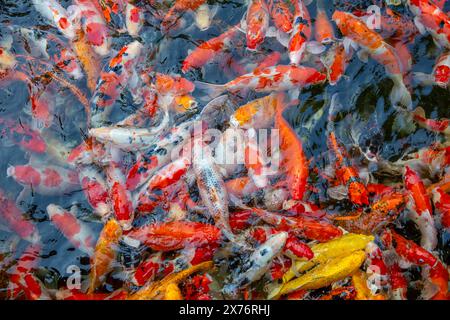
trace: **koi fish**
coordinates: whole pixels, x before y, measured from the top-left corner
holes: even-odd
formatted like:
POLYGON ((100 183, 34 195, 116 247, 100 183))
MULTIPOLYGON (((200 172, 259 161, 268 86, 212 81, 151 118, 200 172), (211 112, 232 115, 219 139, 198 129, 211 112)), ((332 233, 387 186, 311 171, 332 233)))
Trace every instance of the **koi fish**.
POLYGON ((313 68, 300 66, 286 65, 280 65, 262 69, 258 69, 251 73, 240 76, 233 80, 223 85, 215 85, 196 81, 196 88, 204 91, 205 89, 209 97, 217 97, 225 91, 229 91, 233 92, 245 89, 250 89, 259 92, 266 92, 281 91, 302 88, 322 83, 326 80, 326 76, 313 68))
MULTIPOLYGON (((247 176, 245 177, 236 178, 225 181, 225 184, 228 194, 233 196, 237 198, 242 198, 244 195, 251 194, 259 189, 254 185, 254 184, 250 177, 247 176)), ((230 222, 231 224, 231 219, 230 222)))
POLYGON ((394 221, 400 213, 406 202, 406 197, 401 193, 392 193, 384 196, 379 200, 370 205, 370 211, 360 213, 355 217, 342 217, 342 221, 339 221, 339 218, 335 218, 339 225, 340 225, 345 229, 351 232, 366 234, 370 234, 381 228, 387 224, 394 221))
POLYGON ((79 80, 83 78, 83 72, 77 58, 72 50, 67 48, 63 48, 54 56, 55 64, 56 66, 68 74, 71 78, 75 80, 79 80))
POLYGON ((269 5, 270 15, 276 27, 280 30, 285 33, 290 33, 293 28, 293 24, 294 16, 290 9, 288 4, 283 0, 270 0, 269 5))
POLYGON ((354 287, 356 290, 356 295, 355 300, 385 300, 385 298, 383 294, 373 294, 369 288, 367 282, 367 274, 361 270, 357 270, 352 276, 352 283, 354 287))
MULTIPOLYGON (((308 245, 301 241, 294 235, 288 233, 288 237, 286 241, 285 245, 283 249, 283 254, 291 259, 304 260, 304 259, 309 260, 313 258, 314 254, 308 245)), ((251 230, 251 234, 252 238, 261 244, 265 242, 271 236, 280 232, 274 228, 262 227, 256 227, 251 230)))
POLYGON ((343 148, 339 144, 334 133, 331 131, 329 138, 330 147, 333 151, 336 158, 335 166, 336 168, 336 174, 338 178, 342 185, 347 187, 349 199, 351 202, 359 206, 366 206, 369 204, 368 193, 365 185, 361 181, 359 177, 359 173, 355 167, 349 165, 343 152, 343 148))
POLYGON ((130 192, 126 186, 126 179, 124 174, 122 170, 119 165, 115 161, 111 161, 109 166, 105 169, 107 180, 107 184, 109 188, 109 194, 112 204, 114 215, 116 219, 121 225, 123 230, 130 230, 132 227, 132 223, 134 219, 134 204, 132 196, 130 192))
POLYGON ((156 141, 136 162, 130 169, 127 174, 126 183, 127 189, 132 191, 141 186, 151 178, 151 177, 157 170, 171 161, 171 155, 180 151, 185 141, 190 137, 194 127, 195 122, 188 122, 174 128, 171 132, 168 132, 160 141, 156 141))
POLYGON ((0 118, 0 127, 1 129, 0 134, 3 139, 1 140, 7 140, 24 150, 39 154, 44 154, 47 150, 47 145, 45 141, 41 136, 39 132, 34 130, 29 126, 27 124, 20 121, 16 125, 16 122, 10 119, 0 118))
POLYGON ((336 85, 339 80, 345 75, 345 71, 352 56, 352 52, 346 52, 345 48, 343 43, 337 42, 336 41, 325 55, 320 58, 327 70, 327 78, 330 85, 336 85))
POLYGON ((425 116, 425 111, 420 106, 413 111, 413 118, 420 126, 425 128, 431 131, 441 133, 447 136, 450 136, 450 120, 448 119, 435 120, 433 119, 427 119, 425 116))
POLYGON ((192 161, 187 157, 182 157, 170 163, 162 168, 146 183, 144 188, 148 190, 162 189, 174 183, 180 179, 188 170, 192 161))
POLYGON ((245 158, 245 165, 248 171, 249 176, 251 177, 255 185, 259 188, 266 188, 269 184, 269 176, 273 174, 268 165, 268 161, 265 156, 261 153, 261 149, 258 144, 256 130, 252 128, 246 131, 245 158))
POLYGON ((390 45, 385 42, 381 36, 374 31, 368 28, 366 24, 362 20, 351 14, 340 11, 335 11, 333 15, 333 19, 344 36, 361 47, 359 53, 359 57, 364 61, 368 60, 366 55, 370 55, 375 60, 384 66, 387 73, 394 82, 394 86, 391 92, 390 98, 391 102, 394 106, 400 104, 410 110, 412 103, 410 94, 404 85, 400 61, 395 50, 390 45))
POLYGON ((375 242, 370 242, 365 248, 367 258, 365 263, 366 269, 367 280, 366 281, 368 288, 371 292, 372 295, 382 293, 389 283, 389 274, 388 267, 384 260, 383 254, 379 246, 375 242))
POLYGON ((298 65, 301 61, 306 48, 307 43, 311 36, 311 20, 307 9, 302 0, 296 0, 294 4, 295 8, 295 12, 293 29, 291 35, 289 42, 288 49, 289 58, 292 65, 298 65))
POLYGON ((234 238, 229 223, 228 196, 224 182, 212 156, 211 151, 207 145, 202 148, 203 142, 197 138, 194 142, 192 165, 196 178, 197 184, 202 202, 208 209, 209 214, 213 217, 217 227, 221 229, 225 236, 229 238, 230 240, 234 238))
MULTIPOLYGON (((346 234, 326 242, 312 245, 311 249, 315 256, 310 261, 298 261, 293 264, 291 268, 283 277, 283 282, 287 282, 300 273, 306 272, 315 266, 322 264, 332 259, 342 256, 346 256, 352 253, 360 250, 364 250, 369 243, 375 239, 372 235, 368 236, 351 233, 346 233, 346 234)), ((277 290, 272 290, 268 298, 274 297, 279 289, 277 290)))
POLYGON ((290 232, 295 235, 319 241, 320 242, 326 242, 332 239, 340 237, 342 234, 342 230, 326 221, 300 215, 296 216, 285 216, 280 214, 269 212, 269 211, 257 208, 252 208, 255 214, 267 223, 272 225, 278 229, 278 230, 290 232))
POLYGON ((130 80, 132 71, 137 63, 143 46, 140 42, 136 41, 124 46, 115 57, 112 58, 101 74, 99 79, 91 101, 91 126, 95 128, 100 126, 105 120, 107 115, 111 112, 111 108, 119 96, 120 93, 130 80))
POLYGON ((4 73, 15 68, 17 64, 17 62, 16 58, 10 51, 12 44, 13 40, 12 37, 8 37, 7 39, 2 41, 0 44, 0 69, 1 73, 4 73))
POLYGON ((448 300, 448 281, 449 277, 447 269, 443 265, 441 261, 428 251, 414 242, 406 239, 394 231, 390 229, 383 234, 381 239, 386 246, 394 248, 396 253, 403 259, 410 263, 425 267, 423 271, 426 274, 424 278, 429 280, 433 286, 437 287, 438 291, 432 295, 431 299, 444 300, 448 300))
POLYGON ((210 7, 207 3, 203 3, 196 11, 195 14, 195 20, 196 26, 200 29, 198 30, 204 31, 208 30, 211 24, 213 19, 217 12, 219 7, 215 4, 211 10, 210 7))
POLYGON ((306 189, 307 180, 309 174, 307 161, 303 149, 302 143, 301 141, 293 129, 283 116, 284 104, 284 96, 280 94, 277 98, 277 107, 275 121, 275 127, 279 130, 280 142, 280 148, 282 155, 281 167, 286 168, 287 182, 287 186, 293 200, 302 200, 306 189))
POLYGON ((269 9, 265 0, 251 0, 248 6, 247 12, 245 18, 245 23, 240 23, 246 26, 246 31, 247 49, 252 51, 256 50, 259 45, 264 41, 269 24, 269 9))
POLYGON ((123 32, 126 28, 124 19, 123 14, 127 1, 121 0, 100 0, 98 2, 104 18, 107 23, 115 30, 119 32, 123 32))
POLYGON ((365 251, 356 251, 346 256, 343 256, 332 259, 327 262, 316 267, 296 279, 284 284, 279 293, 278 296, 291 293, 296 290, 305 290, 318 289, 327 286, 336 281, 338 281, 352 274, 359 269, 359 268, 363 263, 365 259, 365 251))
POLYGON ((323 1, 324 0, 318 0, 316 4, 317 6, 317 13, 315 25, 315 40, 323 44, 326 44, 334 41, 335 37, 334 33, 334 29, 327 15, 323 1))
POLYGON ((117 253, 117 249, 116 247, 122 234, 122 230, 120 224, 115 219, 111 219, 106 222, 100 235, 97 241, 91 261, 90 285, 87 293, 92 294, 98 286, 102 282, 109 271, 111 271, 113 261, 115 260, 117 253))
POLYGON ((213 265, 213 261, 207 261, 194 266, 176 273, 174 273, 155 283, 150 283, 146 285, 128 298, 134 300, 142 300, 163 299, 166 294, 168 285, 172 284, 177 284, 185 279, 191 275, 198 272, 204 272, 212 269, 213 265))
POLYGON ((96 89, 97 79, 100 74, 100 65, 96 55, 92 48, 88 43, 85 33, 80 29, 77 33, 77 35, 73 42, 73 49, 78 59, 79 60, 86 75, 87 81, 87 86, 92 93, 96 89))
POLYGON ((92 165, 88 165, 80 168, 78 177, 83 190, 87 200, 94 210, 100 217, 105 218, 112 213, 112 209, 109 200, 109 196, 108 187, 104 176, 99 169, 92 165))
POLYGON ((17 234, 20 238, 30 242, 36 244, 40 241, 40 237, 37 229, 34 224, 30 221, 23 217, 23 213, 19 209, 15 203, 15 202, 7 198, 4 191, 0 189, 0 218, 6 222, 7 226, 17 234))
POLYGON ((261 278, 266 273, 269 268, 271 263, 275 257, 281 253, 281 251, 285 245, 288 235, 286 232, 279 232, 268 239, 251 254, 247 261, 242 267, 243 270, 239 270, 235 277, 233 277, 232 282, 224 286, 223 291, 225 293, 231 295, 236 293, 238 289, 242 289, 261 278))
POLYGON ((13 178, 18 183, 24 186, 24 190, 32 190, 32 191, 42 195, 62 195, 79 189, 79 183, 77 174, 75 171, 58 166, 52 165, 45 165, 42 163, 31 163, 27 165, 9 166, 7 170, 7 176, 13 178))
POLYGON ((49 204, 47 207, 47 212, 51 221, 61 232, 69 241, 74 247, 82 251, 90 256, 94 253, 95 239, 92 232, 88 226, 84 223, 78 220, 76 216, 72 212, 68 211, 57 205, 53 204, 49 204))
POLYGON ((149 148, 155 143, 159 133, 163 129, 159 126, 151 129, 143 128, 117 127, 98 127, 89 130, 89 135, 93 137, 100 142, 105 143, 110 143, 120 149, 128 151, 135 150, 144 150, 149 148))
POLYGON ((409 8, 414 15, 415 16, 414 21, 417 28, 421 34, 425 34, 427 32, 432 36, 434 41, 438 46, 450 49, 450 17, 445 13, 434 3, 428 0, 408 0, 407 3, 409 8))
POLYGON ((221 230, 218 228, 212 225, 197 222, 183 221, 174 221, 170 222, 157 224, 152 224, 136 229, 131 230, 127 235, 129 237, 140 241, 145 245, 157 251, 171 251, 181 249, 190 246, 194 246, 195 247, 212 243, 219 241, 221 236, 221 230))
POLYGON ((31 106, 31 114, 36 127, 40 129, 47 128, 52 124, 53 116, 52 114, 54 110, 54 96, 51 94, 49 86, 47 88, 38 93, 31 92, 30 96, 31 106))
POLYGON ((191 10, 193 11, 197 10, 200 6, 206 2, 206 0, 177 0, 164 17, 161 23, 161 29, 165 32, 169 31, 177 22, 181 15, 185 11, 191 10))
POLYGON ((96 1, 86 0, 74 0, 74 4, 71 8, 73 12, 73 16, 80 20, 85 34, 87 42, 91 45, 96 53, 101 56, 105 56, 109 54, 111 39, 108 33, 108 28, 101 12, 102 12, 100 7, 96 1))
POLYGON ((125 10, 126 24, 127 30, 129 35, 133 37, 139 36, 138 35, 143 25, 144 18, 142 9, 136 6, 127 1, 125 10))
POLYGON ((39 262, 42 249, 41 245, 37 244, 30 244, 25 249, 20 257, 17 261, 16 265, 8 272, 10 274, 8 288, 8 294, 10 298, 15 299, 19 296, 21 292, 25 292, 27 298, 32 299, 34 295, 33 296, 33 291, 39 295, 40 288, 40 284, 36 286, 34 279, 26 276, 32 274, 33 269, 37 266, 39 262))
POLYGON ((409 204, 411 216, 418 226, 422 234, 421 241, 421 246, 427 250, 433 250, 437 244, 437 233, 432 214, 433 212, 430 199, 427 193, 424 185, 418 174, 406 165, 404 179, 405 187, 409 192, 410 199, 409 204))
POLYGON ((230 118, 230 124, 234 126, 239 127, 243 129, 248 129, 253 128, 256 130, 265 128, 269 128, 273 121, 275 115, 277 103, 277 99, 275 95, 270 95, 251 101, 246 104, 239 107, 233 114, 230 118))
POLYGON ((407 280, 403 274, 398 264, 394 262, 394 264, 388 267, 389 276, 390 280, 390 297, 394 300, 406 300, 407 298, 407 280))
POLYGON ((70 40, 74 39, 78 25, 72 21, 71 17, 69 17, 67 11, 55 0, 31 0, 36 10, 46 19, 54 24, 62 34, 70 40))
POLYGON ((204 42, 194 49, 185 59, 182 64, 182 72, 185 73, 189 71, 194 68, 200 68, 204 66, 211 61, 226 48, 231 45, 231 41, 236 35, 239 27, 235 26, 218 36, 204 42))
POLYGON ((423 85, 437 85, 443 88, 448 88, 450 81, 450 53, 444 52, 438 58, 431 74, 427 74, 419 72, 415 72, 413 75, 415 81, 423 85))
POLYGON ((432 194, 432 196, 433 202, 437 211, 439 212, 440 216, 440 223, 443 229, 446 230, 450 230, 450 195, 449 195, 442 190, 443 189, 438 187, 438 188, 433 189, 432 194))
POLYGON ((218 143, 214 151, 214 159, 217 166, 223 177, 226 178, 233 175, 241 169, 244 158, 243 158, 245 151, 245 134, 239 129, 234 128, 230 127, 222 134, 218 143))

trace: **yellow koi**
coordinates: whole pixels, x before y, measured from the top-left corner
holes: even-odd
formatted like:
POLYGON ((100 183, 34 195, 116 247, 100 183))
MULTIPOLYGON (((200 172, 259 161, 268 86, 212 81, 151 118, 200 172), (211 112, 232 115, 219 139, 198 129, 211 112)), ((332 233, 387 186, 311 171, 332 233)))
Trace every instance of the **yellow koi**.
POLYGON ((343 279, 357 271, 364 261, 366 257, 365 252, 361 250, 358 250, 348 255, 342 256, 330 260, 326 263, 318 265, 318 266, 296 279, 284 284, 276 297, 290 293, 296 290, 313 290, 328 286, 335 282, 343 279))

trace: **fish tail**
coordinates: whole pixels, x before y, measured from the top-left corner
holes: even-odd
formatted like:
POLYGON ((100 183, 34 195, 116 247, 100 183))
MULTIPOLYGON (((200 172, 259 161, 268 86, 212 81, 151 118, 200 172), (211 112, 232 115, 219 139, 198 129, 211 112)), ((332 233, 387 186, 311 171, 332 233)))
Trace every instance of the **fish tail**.
POLYGON ((196 90, 197 89, 198 89, 205 92, 208 99, 213 99, 221 95, 226 89, 225 85, 221 85, 208 83, 199 81, 195 81, 196 90))
POLYGON ((420 72, 414 72, 412 75, 413 80, 414 84, 421 85, 432 85, 434 81, 433 76, 430 74, 428 74, 420 72))
POLYGON ((402 77, 402 75, 397 75, 393 76, 394 85, 391 92, 390 97, 391 102, 394 106, 398 106, 408 109, 406 110, 411 110, 412 106, 412 101, 410 92, 409 92, 404 83, 402 77))

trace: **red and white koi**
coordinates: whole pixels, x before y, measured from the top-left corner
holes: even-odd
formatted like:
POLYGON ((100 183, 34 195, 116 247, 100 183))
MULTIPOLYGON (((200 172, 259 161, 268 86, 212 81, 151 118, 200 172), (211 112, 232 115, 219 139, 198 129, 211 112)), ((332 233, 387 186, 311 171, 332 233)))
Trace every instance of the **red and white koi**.
POLYGON ((188 55, 183 62, 182 67, 182 72, 185 73, 195 68, 200 68, 202 67, 211 61, 223 51, 223 50, 231 45, 231 41, 237 34, 239 29, 236 25, 225 32, 218 36, 206 41, 201 44, 191 52, 188 55))
POLYGON ((308 11, 305 5, 302 0, 295 0, 294 7, 295 5, 295 12, 293 29, 291 35, 288 47, 288 51, 289 57, 291 64, 296 65, 300 64, 302 60, 306 47, 307 43, 310 39, 312 31, 311 19, 308 11))
POLYGON ((216 85, 200 82, 196 82, 197 89, 205 89, 210 97, 216 97, 225 91, 235 92, 245 89, 250 89, 259 92, 265 92, 282 91, 294 89, 301 89, 308 86, 322 83, 326 80, 326 76, 313 68, 301 66, 287 65, 279 65, 263 69, 258 69, 250 73, 240 76, 233 80, 223 85, 216 85))
POLYGON ((255 185, 259 188, 266 188, 269 184, 269 179, 270 175, 274 173, 270 170, 268 162, 266 158, 261 152, 257 139, 257 134, 255 129, 251 128, 246 131, 245 158, 245 164, 249 175, 252 179, 255 185))
POLYGON ((112 213, 112 209, 111 204, 109 198, 109 192, 105 177, 99 169, 93 165, 88 165, 79 168, 79 180, 87 200, 94 210, 94 212, 104 219, 108 217, 112 213))
POLYGON ((58 166, 39 163, 31 163, 27 165, 9 166, 7 170, 7 176, 13 178, 18 183, 24 186, 24 190, 30 189, 38 194, 45 195, 62 195, 79 189, 80 187, 77 173, 75 171, 58 166))
POLYGON ((419 31, 423 34, 427 32, 431 34, 436 44, 445 48, 450 49, 450 17, 438 7, 433 1, 427 0, 408 0, 407 3, 410 10, 415 16, 414 21, 419 31))
POLYGON ((290 9, 288 4, 283 0, 269 0, 270 15, 276 27, 281 31, 285 33, 290 33, 293 28, 293 24, 294 16, 290 9))
POLYGON ((54 0, 31 0, 36 10, 46 19, 54 24, 62 34, 70 40, 74 40, 78 26, 69 16, 67 11, 60 5, 58 1, 54 0))
POLYGON ((55 97, 54 96, 50 86, 49 86, 43 90, 38 90, 41 92, 32 92, 37 90, 31 89, 30 95, 31 107, 31 114, 33 118, 33 126, 38 129, 47 128, 51 126, 53 120, 54 104, 55 97))
POLYGON ((427 74, 419 72, 414 72, 414 80, 420 84, 431 85, 437 85, 443 88, 448 88, 450 84, 450 54, 448 51, 444 51, 438 58, 431 74, 427 74))
MULTIPOLYGON (((42 248, 40 244, 30 244, 24 251, 14 267, 8 272, 10 275, 8 289, 8 294, 11 299, 16 299, 23 291, 28 299, 40 298, 43 293, 41 289, 41 283, 37 283, 34 276, 32 274, 33 269, 38 265, 42 248)), ((42 299, 46 298, 49 299, 47 293, 42 299)))
POLYGON ((448 232, 450 231, 450 195, 446 193, 442 190, 443 189, 439 187, 432 190, 432 197, 434 205, 440 217, 440 224, 442 228, 448 232))
POLYGON ((265 0, 250 0, 245 18, 241 23, 241 28, 243 25, 246 30, 247 49, 252 50, 256 50, 258 46, 262 44, 266 36, 266 33, 269 27, 269 9, 265 0))
POLYGON ((161 28, 163 32, 167 32, 176 25, 181 15, 184 11, 193 11, 197 10, 200 6, 206 2, 206 0, 176 0, 167 13, 164 17, 161 23, 161 28))
POLYGON ((386 73, 390 76, 394 83, 394 86, 391 92, 390 98, 391 102, 394 106, 400 105, 409 109, 412 105, 411 95, 407 89, 403 81, 403 74, 402 65, 394 48, 385 42, 381 36, 374 31, 368 28, 366 24, 359 18, 349 13, 338 11, 334 11, 333 18, 341 32, 355 47, 360 46, 359 56, 362 61, 366 61, 368 55, 381 64, 385 66, 386 73))
POLYGON ((27 124, 20 121, 20 119, 18 123, 10 119, 0 118, 0 133, 3 139, 1 140, 6 140, 18 146, 23 150, 35 153, 41 154, 47 152, 47 145, 44 139, 41 137, 39 132, 34 130, 29 126, 27 124))
POLYGON ((407 166, 406 165, 404 179, 405 187, 409 192, 410 200, 408 204, 409 206, 411 215, 413 220, 418 226, 422 235, 421 240, 421 246, 427 250, 434 250, 437 244, 437 232, 432 214, 433 212, 430 198, 427 193, 423 182, 417 173, 407 166))
POLYGON ((384 261, 382 252, 379 246, 374 242, 369 242, 366 247, 365 251, 367 256, 366 262, 367 284, 372 293, 373 294, 377 294, 383 291, 388 284, 389 276, 388 268, 384 261))
POLYGON ((6 222, 7 226, 21 238, 32 243, 36 244, 40 241, 40 237, 37 229, 35 225, 30 221, 23 217, 23 214, 14 201, 10 200, 6 195, 3 190, 0 189, 0 218, 6 222))
POLYGON ((61 50, 53 56, 56 66, 60 69, 67 73, 71 78, 75 80, 81 80, 84 76, 83 71, 77 57, 71 49, 65 48, 61 48, 61 50))
POLYGON ((101 56, 109 55, 111 40, 106 23, 103 17, 101 8, 96 1, 86 0, 74 0, 74 6, 71 7, 74 19, 80 20, 88 43, 91 45, 96 53, 101 56))
POLYGON ((447 136, 450 136, 450 119, 441 119, 437 120, 433 119, 429 119, 425 117, 425 112, 422 107, 417 107, 413 112, 413 118, 420 126, 425 128, 433 132, 441 133, 447 136))
POLYGON ((195 123, 190 121, 174 128, 165 136, 161 140, 156 142, 151 148, 141 155, 139 157, 134 165, 130 169, 127 174, 126 183, 127 189, 131 191, 141 186, 151 178, 151 177, 158 169, 167 164, 172 160, 172 154, 177 154, 181 149, 185 141, 191 136, 195 123))
POLYGON ((134 37, 138 36, 141 29, 143 25, 144 20, 143 11, 140 7, 138 7, 129 2, 126 3, 125 13, 126 21, 125 19, 128 34, 133 37, 134 37))
POLYGON ((187 172, 190 167, 191 163, 191 159, 185 156, 170 163, 159 170, 152 177, 145 186, 146 190, 151 190, 162 189, 176 182, 187 172))
POLYGON ((109 166, 105 170, 107 179, 107 183, 109 188, 109 193, 112 205, 113 211, 115 217, 122 227, 123 230, 130 230, 132 227, 132 223, 134 219, 134 204, 131 192, 127 189, 125 176, 122 170, 119 165, 115 161, 111 161, 109 166))
POLYGON ((99 127, 103 123, 110 112, 113 105, 116 101, 120 93, 127 85, 132 75, 133 70, 137 63, 143 46, 140 42, 136 41, 124 46, 115 57, 113 57, 102 72, 98 81, 91 103, 91 127, 99 127))
POLYGON ((78 249, 82 251, 91 256, 94 252, 95 242, 95 238, 94 234, 90 228, 83 222, 78 219, 71 211, 66 210, 59 206, 54 204, 47 205, 47 212, 51 221, 56 227, 69 241, 73 245, 78 249))

